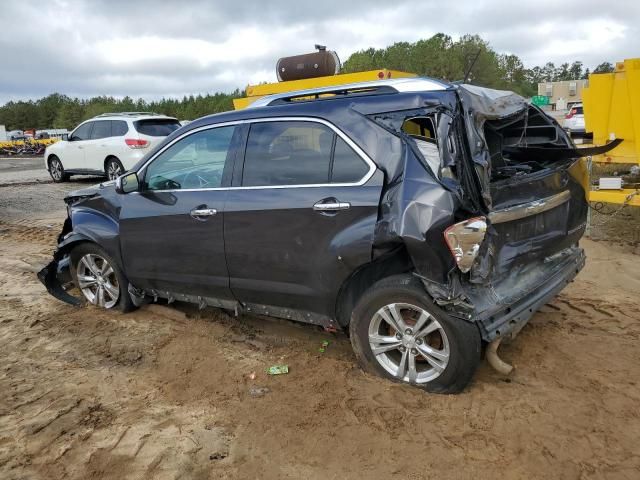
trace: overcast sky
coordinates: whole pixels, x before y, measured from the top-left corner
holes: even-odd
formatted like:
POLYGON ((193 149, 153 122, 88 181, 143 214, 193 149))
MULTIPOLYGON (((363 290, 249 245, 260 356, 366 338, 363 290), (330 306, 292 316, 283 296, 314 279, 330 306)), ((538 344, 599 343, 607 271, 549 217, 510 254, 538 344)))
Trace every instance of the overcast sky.
POLYGON ((0 105, 11 99, 38 98, 53 92, 76 96, 108 95, 153 98, 231 90, 252 83, 275 80, 275 63, 279 57, 312 51, 315 43, 325 44, 344 60, 354 51, 369 47, 383 47, 397 41, 414 41, 442 31, 456 38, 467 33, 478 33, 497 51, 517 54, 528 67, 552 61, 558 64, 580 59, 590 68, 602 62, 640 56, 640 0, 461 0, 449 1, 359 0, 281 1, 277 0, 191 1, 49 0, 45 2, 4 0, 0 4, 0 105))

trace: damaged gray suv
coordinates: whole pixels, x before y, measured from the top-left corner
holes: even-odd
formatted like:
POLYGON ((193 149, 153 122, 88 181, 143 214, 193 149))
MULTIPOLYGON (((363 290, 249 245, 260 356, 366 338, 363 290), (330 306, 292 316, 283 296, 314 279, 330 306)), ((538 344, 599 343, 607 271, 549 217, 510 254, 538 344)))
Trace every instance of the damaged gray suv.
POLYGON ((578 243, 584 232, 588 206, 579 180, 581 165, 578 158, 596 151, 577 150, 561 126, 539 109, 513 93, 420 78, 383 81, 286 93, 260 99, 248 109, 203 117, 175 131, 118 180, 71 193, 66 199, 68 214, 53 261, 38 275, 51 294, 70 303, 88 302, 109 309, 128 311, 151 300, 179 301, 289 319, 348 332, 358 360, 367 371, 434 392, 459 392, 471 381, 485 343, 494 355, 499 340, 514 337, 538 308, 564 288, 584 266, 585 256, 578 243))

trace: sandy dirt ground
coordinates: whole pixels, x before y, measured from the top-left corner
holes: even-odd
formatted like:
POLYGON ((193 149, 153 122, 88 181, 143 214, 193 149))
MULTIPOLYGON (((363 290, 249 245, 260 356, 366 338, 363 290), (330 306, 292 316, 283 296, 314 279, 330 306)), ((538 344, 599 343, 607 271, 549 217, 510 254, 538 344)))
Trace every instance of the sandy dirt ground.
POLYGON ((87 181, 61 185, 23 181, 0 186, 0 479, 311 479, 392 478, 415 479, 640 479, 640 258, 636 247, 584 240, 588 264, 573 284, 540 311, 512 344, 501 347, 502 357, 516 366, 515 374, 506 380, 483 363, 469 389, 457 396, 431 395, 364 374, 355 364, 348 339, 342 334, 329 334, 309 326, 248 316, 234 318, 212 308, 200 311, 182 303, 173 308, 155 306, 126 315, 68 306, 47 295, 34 274, 49 258, 64 215, 63 192, 87 185, 87 181), (287 362, 291 373, 275 377, 265 375, 266 366, 287 362), (317 351, 324 339, 331 342, 325 354, 317 351))

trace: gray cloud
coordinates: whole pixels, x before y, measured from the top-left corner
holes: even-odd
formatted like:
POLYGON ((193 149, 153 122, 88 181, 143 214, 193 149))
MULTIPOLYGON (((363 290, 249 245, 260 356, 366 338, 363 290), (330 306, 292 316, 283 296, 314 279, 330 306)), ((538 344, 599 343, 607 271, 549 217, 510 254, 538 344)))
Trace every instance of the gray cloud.
POLYGON ((478 33, 498 51, 517 54, 528 67, 550 61, 558 63, 582 60, 586 66, 637 56, 640 48, 640 2, 613 1, 604 8, 600 0, 523 0, 519 2, 498 0, 469 0, 445 3, 433 1, 323 0, 320 4, 316 1, 263 1, 223 2, 201 1, 183 2, 104 0, 94 1, 56 0, 45 3, 9 0, 1 6, 0 54, 4 63, 0 73, 0 104, 10 99, 35 98, 54 92, 77 96, 108 95, 153 98, 233 90, 258 81, 273 81, 275 62, 281 56, 310 51, 315 43, 323 43, 337 50, 342 59, 358 49, 385 46, 396 41, 414 41, 443 31, 455 37, 467 33, 478 33))

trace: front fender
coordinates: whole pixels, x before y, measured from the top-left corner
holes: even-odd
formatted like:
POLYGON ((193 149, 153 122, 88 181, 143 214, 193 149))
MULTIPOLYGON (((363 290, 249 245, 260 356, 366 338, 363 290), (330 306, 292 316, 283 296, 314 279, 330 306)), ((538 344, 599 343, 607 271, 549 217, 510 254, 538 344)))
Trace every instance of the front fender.
POLYGON ((97 210, 82 208, 71 208, 71 222, 72 228, 71 232, 67 233, 60 242, 58 248, 70 249, 72 244, 82 241, 90 241, 98 245, 105 250, 108 255, 116 262, 120 268, 124 271, 120 247, 119 230, 119 225, 113 218, 97 210))
POLYGON ((46 288, 49 293, 60 300, 73 305, 79 305, 84 302, 66 292, 72 282, 71 268, 69 254, 79 243, 90 242, 95 243, 105 250, 110 257, 122 267, 119 240, 119 229, 117 223, 109 216, 96 210, 75 206, 70 208, 70 215, 66 220, 61 233, 58 238, 58 245, 51 262, 36 275, 46 288))

